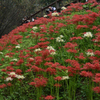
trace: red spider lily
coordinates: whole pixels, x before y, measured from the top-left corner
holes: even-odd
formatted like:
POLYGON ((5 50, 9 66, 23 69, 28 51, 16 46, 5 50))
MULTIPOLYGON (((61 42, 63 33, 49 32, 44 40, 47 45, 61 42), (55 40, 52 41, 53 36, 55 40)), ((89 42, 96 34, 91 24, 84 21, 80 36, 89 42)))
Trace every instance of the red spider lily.
POLYGON ((32 63, 34 60, 34 58, 29 58, 28 57, 27 62, 32 63))
POLYGON ((6 86, 6 84, 2 84, 1 86, 0 84, 0 89, 7 87, 6 86))
POLYGON ((29 69, 27 70, 25 71, 27 72, 31 72, 33 70, 29 69))
POLYGON ((57 83, 53 85, 56 87, 61 87, 61 84, 57 83))
POLYGON ((16 69, 16 73, 19 74, 23 73, 22 72, 22 70, 20 69, 16 69))
POLYGON ((10 62, 11 65, 14 65, 15 62, 10 62))
POLYGON ((65 24, 61 23, 56 23, 58 25, 56 26, 60 28, 66 26, 65 24))
POLYGON ((67 69, 69 73, 69 76, 73 76, 77 73, 76 72, 75 68, 74 68, 70 66, 68 66, 67 69))
POLYGON ((47 59, 43 59, 46 61, 50 61, 54 58, 50 57, 45 58, 47 59))
POLYGON ((50 73, 52 76, 52 74, 55 75, 56 73, 56 69, 52 68, 50 68, 50 67, 46 69, 46 72, 50 73))
POLYGON ((7 66, 6 69, 8 70, 12 70, 10 71, 16 70, 11 66, 7 66))
POLYGON ((3 69, 0 71, 5 72, 6 72, 6 69, 3 69))
POLYGON ((77 50, 73 49, 68 49, 67 52, 73 53, 77 53, 77 50))
POLYGON ((54 63, 50 62, 45 62, 44 65, 46 66, 50 66, 54 63))
POLYGON ((94 87, 93 90, 94 92, 99 93, 100 93, 100 87, 96 86, 98 87, 94 87))
POLYGON ((41 77, 43 78, 38 79, 40 78, 36 78, 35 77, 34 82, 29 83, 29 85, 32 85, 36 87, 41 87, 41 86, 45 87, 47 83, 47 78, 41 77))
POLYGON ((40 31, 41 29, 40 33, 47 33, 46 29, 47 31, 46 25, 40 25, 41 28, 40 31))
MULTIPOLYGON (((93 23, 99 15, 100 14, 94 13, 96 12, 91 12, 91 13, 83 15, 74 15, 72 19, 70 20, 72 23, 77 25, 79 21, 80 22, 84 22, 82 23, 89 25, 93 23)), ((87 26, 86 27, 87 29, 87 26)))
POLYGON ((96 73, 95 77, 100 77, 100 73, 96 73))
POLYGON ((16 54, 11 52, 6 54, 7 55, 10 57, 13 57, 14 54, 16 54))
POLYGON ((34 72, 38 72, 43 71, 41 70, 43 69, 36 66, 34 64, 31 68, 34 72))
POLYGON ((94 78, 93 81, 97 83, 100 83, 100 73, 96 73, 94 78))
POLYGON ((88 77, 93 77, 93 73, 88 71, 89 72, 85 71, 81 71, 80 74, 81 76, 88 77))
POLYGON ((93 50, 92 49, 88 49, 87 52, 93 52, 93 50))
POLYGON ((80 53, 79 57, 76 57, 83 60, 86 59, 83 55, 83 53, 80 53))
POLYGON ((53 32, 54 32, 54 26, 52 25, 48 27, 50 28, 49 29, 50 33, 53 32))
POLYGON ((80 39, 80 40, 84 38, 81 37, 74 37, 70 38, 70 41, 76 40, 80 39))
POLYGON ((35 56, 35 65, 40 65, 42 62, 43 61, 41 56, 37 56, 36 58, 35 56))
POLYGON ((99 60, 93 60, 93 62, 91 63, 95 64, 99 64, 99 60))
POLYGON ((76 44, 78 43, 75 43, 67 42, 64 47, 65 48, 73 48, 79 45, 76 44))
POLYGON ((44 98, 46 100, 53 100, 55 98, 53 96, 49 95, 44 98))
POLYGON ((100 83, 100 77, 95 77, 93 81, 97 83, 100 83))
POLYGON ((17 63, 16 64, 17 66, 21 65, 24 61, 23 59, 19 59, 17 63))
POLYGON ((89 27, 86 25, 77 25, 76 29, 87 28, 89 27))
POLYGON ((95 26, 94 26, 90 29, 95 30, 99 27, 95 26))
POLYGON ((87 69, 85 70, 91 69, 95 69, 95 68, 94 64, 92 64, 88 62, 89 63, 84 64, 83 68, 81 69, 87 69))
POLYGON ((100 65, 98 60, 94 60, 93 63, 95 64, 87 63, 85 64, 82 69, 95 69, 100 70, 100 65))
POLYGON ((46 41, 47 42, 42 42, 38 43, 38 46, 41 48, 46 48, 47 46, 50 42, 46 41))
POLYGON ((56 68, 61 65, 57 62, 53 63, 51 66, 52 68, 56 68))
POLYGON ((92 56, 88 58, 91 60, 99 60, 99 58, 97 57, 92 56))
POLYGON ((50 55, 50 54, 49 50, 45 49, 46 50, 40 51, 40 54, 42 54, 42 59, 44 59, 50 55))
POLYGON ((39 39, 39 41, 46 41, 44 40, 46 39, 43 38, 39 39))
POLYGON ((50 40, 54 40, 56 38, 52 37, 51 36, 50 40))
POLYGON ((54 80, 60 81, 62 78, 63 77, 58 76, 53 78, 55 79, 54 80))
POLYGON ((100 56, 100 51, 98 50, 97 50, 93 53, 96 55, 100 56))
POLYGON ((12 84, 11 83, 7 83, 7 86, 12 86, 12 84))
POLYGON ((32 65, 33 64, 27 63, 26 66, 31 67, 32 65))
POLYGON ((64 70, 64 71, 68 68, 65 66, 58 66, 57 69, 64 70))
POLYGON ((95 62, 94 66, 96 66, 94 68, 98 70, 100 70, 100 64, 95 62))

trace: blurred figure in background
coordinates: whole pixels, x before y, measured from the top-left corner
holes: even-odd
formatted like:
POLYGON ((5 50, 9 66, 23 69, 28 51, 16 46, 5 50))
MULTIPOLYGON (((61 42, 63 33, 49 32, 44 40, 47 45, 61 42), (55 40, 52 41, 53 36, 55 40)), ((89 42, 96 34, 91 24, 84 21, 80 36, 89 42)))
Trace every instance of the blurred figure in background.
POLYGON ((57 10, 55 9, 57 8, 49 6, 48 10, 47 8, 46 10, 46 14, 52 13, 57 10))
POLYGON ((22 22, 27 23, 31 21, 29 20, 27 20, 27 16, 24 16, 23 20, 22 18, 22 22))

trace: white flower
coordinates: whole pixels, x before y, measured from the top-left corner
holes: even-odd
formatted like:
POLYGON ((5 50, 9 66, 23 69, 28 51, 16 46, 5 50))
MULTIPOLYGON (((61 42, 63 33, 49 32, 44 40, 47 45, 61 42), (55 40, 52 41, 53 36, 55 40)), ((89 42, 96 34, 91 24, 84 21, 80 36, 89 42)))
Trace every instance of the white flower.
POLYGON ((50 50, 54 50, 55 52, 55 50, 52 46, 48 46, 46 49, 50 50))
POLYGON ((49 54, 54 55, 57 53, 54 51, 49 54))
POLYGON ((68 73, 68 70, 67 70, 64 72, 68 73))
POLYGON ((46 15, 42 16, 46 18, 48 16, 46 15))
POLYGON ((0 52, 0 54, 3 54, 3 52, 0 52))
POLYGON ((87 54, 86 52, 87 56, 94 56, 94 53, 92 52, 87 52, 87 54))
POLYGON ((61 36, 56 38, 56 42, 64 42, 63 38, 62 40, 63 35, 59 35, 61 36))
POLYGON ((29 58, 30 60, 34 60, 34 58, 29 58))
POLYGON ((16 59, 12 59, 12 61, 19 61, 16 59))
POLYGON ((61 35, 60 34, 60 38, 63 38, 65 36, 61 35))
POLYGON ((31 29, 35 30, 39 28, 38 27, 35 26, 31 29))
POLYGON ((59 16, 59 13, 58 12, 54 12, 53 14, 52 12, 52 16, 59 16))
POLYGON ((16 78, 20 79, 24 79, 25 77, 22 75, 16 75, 16 78))
POLYGON ((8 77, 7 76, 6 81, 12 81, 13 79, 14 78, 8 77))
POLYGON ((65 10, 67 8, 65 7, 61 7, 62 10, 65 10))
POLYGON ((55 55, 57 53, 55 52, 56 50, 52 46, 49 46, 46 49, 48 49, 51 55, 55 55), (53 50, 53 51, 52 51, 53 50), (52 52, 51 51, 52 51, 52 52))
POLYGON ((86 32, 83 37, 93 37, 92 33, 90 32, 86 32))
POLYGON ((7 58, 9 58, 9 55, 4 56, 7 58))
POLYGON ((10 74, 7 74, 12 76, 17 74, 14 72, 10 72, 10 74))
POLYGON ((69 76, 62 76, 62 79, 60 80, 64 80, 69 79, 69 76))
POLYGON ((34 52, 41 51, 41 49, 39 48, 37 49, 35 49, 34 52))
POLYGON ((19 43, 16 47, 15 45, 15 48, 20 48, 20 44, 19 43))

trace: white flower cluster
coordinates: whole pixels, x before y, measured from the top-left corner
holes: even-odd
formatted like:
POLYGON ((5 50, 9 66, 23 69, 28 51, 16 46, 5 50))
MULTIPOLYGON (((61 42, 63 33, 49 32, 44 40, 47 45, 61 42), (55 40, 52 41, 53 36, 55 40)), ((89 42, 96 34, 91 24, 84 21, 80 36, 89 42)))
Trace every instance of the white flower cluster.
POLYGON ((54 51, 49 54, 54 55, 56 54, 56 50, 51 46, 48 46, 46 49, 50 50, 49 51, 53 50, 54 51))
POLYGON ((10 72, 10 73, 9 75, 8 73, 9 77, 7 77, 5 81, 12 81, 13 79, 13 78, 9 76, 13 76, 19 79, 23 79, 26 78, 22 75, 18 75, 14 72, 10 72))
POLYGON ((48 16, 46 15, 42 16, 46 18, 48 16))
POLYGON ((65 7, 61 7, 61 10, 65 10, 67 8, 65 7))
POLYGON ((16 47, 15 45, 15 48, 20 48, 20 44, 19 43, 16 47))
POLYGON ((8 77, 7 76, 6 81, 12 81, 13 79, 14 78, 8 77))
POLYGON ((0 54, 3 54, 3 52, 0 52, 0 54))
POLYGON ((34 58, 29 58, 30 60, 34 60, 34 58))
POLYGON ((53 14, 52 12, 52 16, 59 16, 59 13, 58 12, 54 12, 53 14))
POLYGON ((60 80, 64 80, 69 79, 69 76, 62 76, 62 79, 60 80))
POLYGON ((12 61, 19 61, 16 59, 12 59, 12 61))
POLYGON ((83 37, 93 37, 92 33, 90 32, 86 32, 83 37))
POLYGON ((34 52, 37 52, 42 50, 39 48, 37 49, 35 49, 34 52))
POLYGON ((61 35, 60 36, 56 38, 56 42, 64 42, 64 40, 62 38, 65 36, 61 35))
POLYGON ((39 28, 38 27, 35 26, 31 29, 35 30, 39 28))
POLYGON ((9 58, 9 55, 5 55, 5 58, 9 58))
POLYGON ((87 54, 86 52, 87 56, 94 56, 94 53, 92 52, 87 52, 87 54))

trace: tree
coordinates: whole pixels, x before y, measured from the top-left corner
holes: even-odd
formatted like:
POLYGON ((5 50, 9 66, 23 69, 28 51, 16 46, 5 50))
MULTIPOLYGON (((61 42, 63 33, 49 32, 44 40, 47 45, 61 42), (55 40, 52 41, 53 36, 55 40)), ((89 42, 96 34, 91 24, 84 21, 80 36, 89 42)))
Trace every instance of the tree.
POLYGON ((0 3, 0 10, 1 8, 0 13, 0 36, 1 36, 8 33, 13 29, 20 25, 21 22, 23 17, 30 14, 33 8, 34 11, 33 6, 33 5, 35 1, 33 0, 1 0, 0 3))

